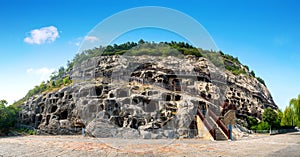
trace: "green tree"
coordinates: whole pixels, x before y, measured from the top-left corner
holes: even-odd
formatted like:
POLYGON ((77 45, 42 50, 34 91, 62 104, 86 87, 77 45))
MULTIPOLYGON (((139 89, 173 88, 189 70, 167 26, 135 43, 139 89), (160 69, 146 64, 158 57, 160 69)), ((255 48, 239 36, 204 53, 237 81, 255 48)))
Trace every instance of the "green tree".
POLYGON ((290 102, 290 107, 291 105, 294 112, 295 120, 296 120, 295 123, 297 126, 300 126, 300 95, 297 96, 299 97, 291 99, 290 102))
POLYGON ((266 108, 264 111, 262 118, 263 123, 264 122, 266 122, 271 126, 275 126, 276 124, 277 119, 278 121, 278 116, 274 109, 270 108, 266 108))
POLYGON ((258 77, 256 77, 258 81, 264 85, 265 86, 266 86, 265 82, 262 78, 258 77))
POLYGON ((281 122, 282 127, 283 126, 287 126, 292 127, 290 126, 295 126, 294 119, 295 121, 295 114, 293 109, 291 105, 289 106, 288 106, 285 108, 281 122))
POLYGON ((17 110, 14 106, 10 106, 6 107, 7 103, 7 101, 5 100, 0 100, 0 134, 7 133, 10 127, 14 126, 14 125, 16 121, 16 116, 17 110))
POLYGON ((252 70, 251 69, 250 75, 254 77, 255 77, 255 72, 252 70))
POLYGON ((142 39, 141 38, 138 42, 138 44, 144 44, 146 42, 142 39))

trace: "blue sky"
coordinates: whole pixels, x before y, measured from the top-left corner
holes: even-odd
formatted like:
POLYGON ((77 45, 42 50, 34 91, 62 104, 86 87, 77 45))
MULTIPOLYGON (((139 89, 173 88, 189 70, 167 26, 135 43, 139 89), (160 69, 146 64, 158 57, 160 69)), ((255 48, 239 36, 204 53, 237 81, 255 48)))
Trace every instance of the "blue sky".
MULTIPOLYGON (((29 89, 38 84, 44 79, 48 78, 50 72, 62 65, 66 64, 67 60, 71 60, 78 50, 79 44, 91 30, 100 22, 114 14, 127 9, 144 6, 160 6, 174 9, 184 13, 195 19, 202 24, 212 37, 219 49, 223 51, 239 58, 241 62, 247 65, 255 71, 256 75, 262 77, 265 81, 276 103, 280 108, 284 109, 290 99, 300 94, 300 75, 299 71, 300 67, 300 52, 299 48, 300 42, 300 12, 299 10, 300 2, 294 0, 284 1, 268 0, 262 1, 256 0, 242 1, 238 0, 216 1, 206 1, 192 0, 188 1, 170 0, 157 1, 149 0, 100 1, 68 0, 46 0, 42 2, 37 0, 18 1, 14 0, 2 0, 0 3, 0 52, 1 56, 0 69, 1 74, 0 81, 0 99, 6 99, 11 103, 25 95, 29 89), (52 39, 40 37, 38 40, 33 40, 31 30, 39 30, 41 33, 43 28, 47 30, 53 38, 52 39), (54 26, 58 31, 52 29, 54 26)), ((166 32, 162 37, 154 36, 153 32, 145 30, 143 34, 147 40, 154 40, 181 39, 176 35, 166 32)), ((130 40, 136 40, 142 36, 140 34, 135 37, 130 35, 130 40)), ((89 40, 95 40, 90 37, 89 40)))

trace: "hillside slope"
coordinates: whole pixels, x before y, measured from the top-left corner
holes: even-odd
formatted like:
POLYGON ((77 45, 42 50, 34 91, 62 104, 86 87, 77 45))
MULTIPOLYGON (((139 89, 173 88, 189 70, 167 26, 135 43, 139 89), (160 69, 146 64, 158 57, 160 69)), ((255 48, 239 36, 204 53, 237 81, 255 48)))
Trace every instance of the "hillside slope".
POLYGON ((116 137, 135 138, 142 137, 146 138, 149 136, 158 138, 169 137, 193 137, 197 135, 195 120, 196 109, 211 109, 216 115, 220 115, 220 107, 227 98, 230 104, 234 105, 237 110, 236 114, 239 119, 245 119, 250 116, 260 119, 265 108, 270 107, 274 109, 278 108, 274 102, 270 93, 262 81, 255 78, 253 72, 249 72, 249 68, 243 65, 236 59, 222 53, 201 51, 199 55, 191 45, 180 46, 176 43, 157 47, 149 49, 149 44, 146 49, 143 45, 136 44, 125 52, 120 53, 104 51, 106 55, 88 57, 73 64, 72 68, 63 76, 72 79, 72 84, 67 84, 51 91, 47 91, 33 96, 21 105, 22 109, 19 119, 21 124, 35 127, 41 134, 77 134, 81 132, 81 128, 85 128, 88 135, 99 137, 116 137))

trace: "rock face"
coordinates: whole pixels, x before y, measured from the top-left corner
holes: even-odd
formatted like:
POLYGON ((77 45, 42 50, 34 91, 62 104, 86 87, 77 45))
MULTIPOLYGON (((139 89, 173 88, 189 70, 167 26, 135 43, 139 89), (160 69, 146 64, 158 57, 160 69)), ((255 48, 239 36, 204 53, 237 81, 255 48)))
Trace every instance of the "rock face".
POLYGON ((56 91, 45 93, 32 97, 22 106, 23 108, 19 115, 21 124, 29 125, 34 127, 42 134, 77 134, 81 133, 81 129, 85 128, 86 133, 91 136, 100 137, 143 138, 189 138, 194 137, 198 134, 195 117, 197 109, 205 110, 207 108, 213 111, 216 115, 220 115, 220 107, 226 98, 233 105, 237 108, 237 116, 241 118, 249 116, 260 118, 265 108, 270 107, 276 109, 277 107, 274 103, 270 94, 266 87, 256 79, 247 75, 234 75, 220 67, 215 66, 205 58, 198 58, 191 56, 186 56, 178 58, 172 56, 166 57, 144 56, 102 56, 95 58, 89 59, 74 68, 72 76, 73 83, 56 91))

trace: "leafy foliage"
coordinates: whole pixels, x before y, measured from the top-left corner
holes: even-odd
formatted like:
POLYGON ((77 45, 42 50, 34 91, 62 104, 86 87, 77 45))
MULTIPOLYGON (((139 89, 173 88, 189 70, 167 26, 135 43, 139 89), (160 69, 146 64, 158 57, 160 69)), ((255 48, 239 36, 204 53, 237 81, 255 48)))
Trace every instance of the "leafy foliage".
POLYGON ((247 118, 247 122, 250 129, 253 130, 257 130, 257 127, 258 123, 257 119, 251 116, 248 116, 247 118))
POLYGON ((242 74, 246 74, 246 71, 243 69, 242 69, 239 67, 235 65, 231 66, 227 66, 226 64, 225 68, 230 71, 234 74, 237 75, 242 74))
POLYGON ((252 70, 251 69, 250 75, 254 77, 255 77, 255 72, 252 70))
POLYGON ((275 109, 268 108, 267 107, 264 111, 262 118, 262 121, 266 122, 270 125, 272 126, 274 125, 276 120, 278 119, 278 115, 277 114, 274 110, 275 109))
POLYGON ((300 95, 298 95, 298 97, 290 100, 290 105, 286 107, 283 113, 283 115, 281 123, 282 126, 292 127, 296 126, 300 127, 300 95))
POLYGON ((291 99, 290 101, 290 105, 291 105, 294 111, 296 122, 297 126, 300 127, 300 95, 297 96, 299 97, 291 99))
POLYGON ((293 106, 287 106, 284 111, 283 116, 281 123, 282 126, 295 126, 296 116, 295 118, 295 113, 292 107, 293 106))
POLYGON ((0 135, 2 134, 6 134, 11 126, 12 127, 13 127, 16 121, 16 115, 18 111, 14 106, 10 106, 6 107, 7 103, 7 101, 5 100, 0 100, 0 135))
POLYGON ((271 126, 272 128, 273 129, 280 129, 281 127, 280 123, 282 118, 282 112, 279 110, 277 110, 277 111, 271 108, 266 108, 262 116, 262 121, 258 123, 258 122, 255 118, 251 117, 252 116, 247 117, 248 127, 249 129, 254 130, 269 130, 271 126))
POLYGON ((270 108, 265 109, 265 110, 262 117, 262 122, 256 124, 255 119, 254 121, 253 117, 248 117, 247 120, 250 129, 253 130, 266 130, 266 128, 272 127, 272 129, 290 128, 294 128, 296 126, 300 127, 299 116, 299 109, 300 95, 298 95, 298 98, 291 99, 290 101, 290 105, 285 108, 284 112, 280 111, 282 110, 277 110, 277 112, 274 110, 270 108))
POLYGON ((264 121, 260 122, 257 126, 257 130, 269 130, 270 128, 270 124, 269 126, 268 122, 265 122, 264 121))

